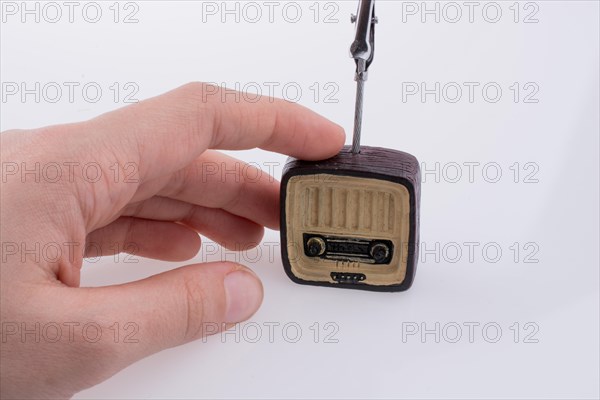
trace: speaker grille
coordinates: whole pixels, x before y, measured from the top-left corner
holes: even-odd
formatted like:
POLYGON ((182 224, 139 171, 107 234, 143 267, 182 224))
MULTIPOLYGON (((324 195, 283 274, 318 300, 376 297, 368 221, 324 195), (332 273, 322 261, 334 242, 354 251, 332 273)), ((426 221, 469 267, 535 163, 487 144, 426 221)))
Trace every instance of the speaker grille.
POLYGON ((389 192, 347 187, 332 187, 309 185, 304 188, 302 203, 306 211, 304 215, 303 228, 308 229, 329 229, 345 231, 355 231, 362 234, 369 234, 394 233, 397 208, 393 197, 389 192))

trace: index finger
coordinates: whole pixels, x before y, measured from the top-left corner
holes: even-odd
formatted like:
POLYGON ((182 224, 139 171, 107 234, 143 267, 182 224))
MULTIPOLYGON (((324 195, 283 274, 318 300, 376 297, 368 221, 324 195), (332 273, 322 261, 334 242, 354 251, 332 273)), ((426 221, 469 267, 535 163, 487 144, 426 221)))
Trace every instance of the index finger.
POLYGON ((209 148, 229 150, 251 149, 256 147, 289 155, 306 160, 318 160, 334 156, 344 144, 345 135, 342 127, 300 105, 277 99, 262 97, 255 102, 239 101, 240 96, 233 95, 233 91, 224 94, 222 89, 203 83, 191 83, 162 95, 104 115, 88 122, 90 126, 88 131, 95 139, 120 144, 118 153, 138 162, 140 177, 143 181, 174 172, 184 167, 209 148))

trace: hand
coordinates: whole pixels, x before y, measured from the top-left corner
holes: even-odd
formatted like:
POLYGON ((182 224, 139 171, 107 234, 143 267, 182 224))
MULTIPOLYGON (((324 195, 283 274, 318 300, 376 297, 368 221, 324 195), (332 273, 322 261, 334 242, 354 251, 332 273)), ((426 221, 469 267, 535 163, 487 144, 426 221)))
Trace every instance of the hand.
POLYGON ((1 205, 2 266, 0 272, 2 338, 0 387, 3 398, 69 397, 104 380, 135 361, 166 348, 182 344, 212 332, 206 325, 225 327, 251 317, 261 304, 264 289, 255 274, 242 265, 226 262, 189 265, 136 282, 100 288, 79 288, 81 268, 86 249, 106 255, 121 251, 163 260, 180 261, 191 259, 200 250, 200 233, 228 248, 238 249, 258 244, 263 234, 263 227, 279 228, 279 183, 263 172, 234 167, 240 161, 210 149, 238 150, 257 147, 306 159, 322 159, 335 155, 345 142, 343 129, 303 107, 283 101, 264 98, 255 103, 221 102, 220 94, 197 82, 162 95, 85 122, 24 131, 11 131, 1 134, 2 185, 1 205), (207 165, 238 172, 240 176, 223 180, 220 173, 205 174, 207 165), (136 330, 136 340, 123 341, 124 327, 136 330), (120 340, 115 340, 115 329, 120 329, 120 340), (245 177, 261 177, 249 182, 245 177))

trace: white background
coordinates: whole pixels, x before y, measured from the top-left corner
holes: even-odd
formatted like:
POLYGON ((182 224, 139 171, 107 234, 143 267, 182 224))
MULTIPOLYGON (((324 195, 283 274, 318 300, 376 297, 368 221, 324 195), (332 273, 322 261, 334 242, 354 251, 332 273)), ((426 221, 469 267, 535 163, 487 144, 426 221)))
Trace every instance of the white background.
MULTIPOLYGON (((255 270, 265 284, 265 300, 260 312, 236 331, 163 352, 135 364, 100 385, 79 394, 78 398, 184 398, 291 397, 384 398, 481 397, 599 398, 599 260, 598 256, 599 46, 599 3, 557 1, 477 3, 470 23, 468 7, 458 1, 462 17, 455 23, 456 7, 438 3, 441 18, 421 13, 422 2, 379 1, 376 52, 366 89, 363 143, 399 149, 414 154, 422 163, 423 173, 421 242, 422 251, 415 284, 408 292, 391 294, 341 290, 295 285, 283 274, 276 232, 267 232, 259 253, 226 254, 210 245, 194 261, 224 259, 241 261, 255 270), (407 96, 411 82, 432 88, 450 83, 437 104, 433 94, 407 96), (497 103, 492 88, 485 99, 481 88, 489 83, 503 90, 497 103), (434 333, 407 335, 408 327, 438 331, 439 344, 434 333), (463 87, 462 97, 454 104, 453 82, 463 87), (466 82, 478 83, 471 103, 466 82), (520 89, 518 98, 510 88, 516 81, 520 89), (271 338, 266 324, 278 324, 271 338), (479 324, 469 338, 468 323, 479 324), (497 7, 502 13, 498 22, 492 23, 497 7), (477 163, 471 176, 465 163, 477 163), (472 258, 466 243, 475 242, 472 258), (298 326, 302 335, 293 343, 298 326), (455 339, 457 324, 463 335, 455 339)), ((69 23, 68 9, 59 2, 63 17, 54 24, 55 10, 40 8, 40 17, 4 14, 1 32, 2 130, 84 120, 124 105, 124 95, 137 87, 136 99, 154 96, 190 81, 208 81, 251 90, 269 94, 265 81, 279 83, 273 94, 294 99, 341 124, 351 133, 354 97, 353 64, 347 53, 354 33, 349 17, 357 2, 298 2, 284 10, 284 2, 276 4, 270 23, 267 4, 256 2, 263 17, 253 24, 257 11, 239 3, 238 23, 235 14, 222 15, 222 2, 211 3, 218 8, 216 16, 205 13, 208 5, 192 1, 145 1, 119 5, 118 23, 111 2, 98 2, 103 13, 97 24, 84 20, 81 2, 69 23), (33 96, 6 95, 6 82, 29 85, 70 82, 98 84, 104 91, 96 103, 86 100, 79 88, 70 102, 67 91, 54 103, 55 92, 40 93, 39 103, 33 96), (298 5, 302 12, 299 23, 291 23, 298 5), (116 81, 121 90, 116 100, 110 88, 116 81), (135 23, 122 22, 132 12, 135 23), (303 89, 298 99, 292 87, 303 89), (315 99, 315 82, 321 91, 315 99)), ((135 280, 180 265, 141 259, 136 263, 122 255, 86 262, 81 284, 95 286, 135 280)), ((275 174, 279 178, 285 157, 261 151, 238 152, 237 157, 263 166, 276 161, 275 174)))

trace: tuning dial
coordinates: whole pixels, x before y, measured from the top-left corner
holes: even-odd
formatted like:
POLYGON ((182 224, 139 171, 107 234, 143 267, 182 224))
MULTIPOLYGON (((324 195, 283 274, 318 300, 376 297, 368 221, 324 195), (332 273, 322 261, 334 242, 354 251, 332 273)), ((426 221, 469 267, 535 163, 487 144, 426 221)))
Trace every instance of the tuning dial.
POLYGON ((386 244, 380 243, 375 243, 371 248, 370 253, 376 263, 382 263, 386 261, 389 256, 390 252, 388 247, 386 244))
POLYGON ((324 254, 326 247, 325 241, 321 238, 317 237, 311 237, 307 242, 307 254, 312 257, 320 256, 320 255, 324 254))

